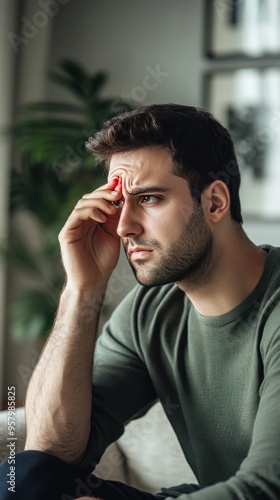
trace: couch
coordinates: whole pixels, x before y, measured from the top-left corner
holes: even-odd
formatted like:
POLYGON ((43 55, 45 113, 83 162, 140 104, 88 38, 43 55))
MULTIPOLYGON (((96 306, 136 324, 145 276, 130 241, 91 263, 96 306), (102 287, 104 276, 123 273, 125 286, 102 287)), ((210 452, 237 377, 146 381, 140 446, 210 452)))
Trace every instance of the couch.
MULTIPOLYGON (((174 432, 159 401, 144 416, 133 421, 128 424, 124 433, 119 440, 108 447, 99 463, 95 469, 95 473, 102 478, 119 480, 152 493, 158 492, 161 487, 167 487, 184 483, 198 483, 183 454, 174 432)), ((23 451, 25 438, 25 413, 24 408, 18 408, 16 412, 16 452, 23 451)), ((9 456, 9 448, 7 448, 7 412, 3 410, 0 414, 0 462, 9 456)))

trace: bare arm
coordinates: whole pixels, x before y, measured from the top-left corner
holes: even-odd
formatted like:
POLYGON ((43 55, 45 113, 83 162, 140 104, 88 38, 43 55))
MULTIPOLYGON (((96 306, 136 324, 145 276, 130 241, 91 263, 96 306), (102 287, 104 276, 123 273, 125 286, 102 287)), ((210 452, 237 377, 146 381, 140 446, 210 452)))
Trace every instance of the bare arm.
POLYGON ((90 431, 90 422, 92 402, 92 368, 99 314, 108 280, 117 262, 119 254, 119 239, 116 233, 118 218, 117 210, 110 202, 121 197, 121 193, 114 195, 111 191, 117 188, 118 180, 114 179, 94 192, 84 196, 74 209, 59 236, 63 261, 67 277, 66 285, 62 293, 54 327, 33 374, 28 388, 26 402, 27 436, 26 449, 46 451, 70 463, 75 463, 84 455, 90 431), (102 221, 103 227, 99 226, 102 221))

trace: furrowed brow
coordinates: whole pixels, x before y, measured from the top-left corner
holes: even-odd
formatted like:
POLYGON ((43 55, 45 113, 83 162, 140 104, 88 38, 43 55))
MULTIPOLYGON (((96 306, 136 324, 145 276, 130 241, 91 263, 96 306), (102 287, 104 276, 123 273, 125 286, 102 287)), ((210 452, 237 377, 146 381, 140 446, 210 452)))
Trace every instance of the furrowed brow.
POLYGON ((164 193, 170 190, 167 188, 155 186, 146 186, 148 187, 143 187, 135 188, 130 191, 128 191, 128 194, 133 196, 145 194, 150 193, 164 193))

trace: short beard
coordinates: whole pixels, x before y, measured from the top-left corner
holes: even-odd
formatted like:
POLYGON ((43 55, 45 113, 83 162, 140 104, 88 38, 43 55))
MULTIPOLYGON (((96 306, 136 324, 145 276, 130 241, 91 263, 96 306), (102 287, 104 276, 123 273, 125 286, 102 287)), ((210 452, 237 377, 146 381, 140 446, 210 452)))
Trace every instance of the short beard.
POLYGON ((213 236, 205 221, 203 211, 200 205, 196 205, 196 208, 178 241, 174 243, 172 249, 166 254, 162 253, 160 245, 156 242, 151 242, 136 240, 137 245, 155 249, 158 248, 161 258, 159 263, 156 267, 152 267, 144 261, 137 261, 138 266, 136 269, 130 261, 129 262, 137 281, 141 284, 147 286, 157 286, 175 282, 179 283, 185 281, 189 289, 207 282, 209 278, 211 267, 213 240, 213 236))

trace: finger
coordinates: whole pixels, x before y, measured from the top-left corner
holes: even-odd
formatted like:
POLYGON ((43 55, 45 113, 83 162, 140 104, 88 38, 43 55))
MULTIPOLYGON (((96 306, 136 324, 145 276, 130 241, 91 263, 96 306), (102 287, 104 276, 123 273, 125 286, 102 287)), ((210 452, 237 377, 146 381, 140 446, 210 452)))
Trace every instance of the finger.
POLYGON ((107 221, 108 216, 113 216, 115 212, 117 212, 116 208, 112 206, 109 210, 106 206, 106 208, 101 210, 99 207, 88 207, 78 208, 73 211, 69 218, 69 223, 70 221, 72 228, 75 224, 75 222, 80 223, 81 221, 85 221, 90 219, 98 223, 103 223, 107 221))
POLYGON ((121 195, 121 193, 114 190, 119 184, 119 178, 115 176, 110 182, 94 191, 83 196, 77 203, 74 209, 70 215, 66 224, 66 229, 72 230, 80 226, 81 223, 90 219, 95 222, 104 224, 107 220, 107 216, 114 217, 115 214, 118 219, 118 208, 113 204, 121 195))
POLYGON ((90 198, 94 195, 99 193, 102 192, 109 191, 107 192, 114 191, 115 189, 119 183, 119 178, 117 177, 113 177, 108 183, 101 186, 93 191, 89 193, 84 194, 82 198, 90 198))
POLYGON ((63 233, 71 232, 76 230, 83 231, 83 227, 85 226, 85 223, 93 224, 93 227, 98 225, 98 223, 104 223, 106 220, 106 216, 101 212, 97 209, 93 211, 88 209, 80 210, 78 214, 75 210, 72 212, 66 222, 63 228, 63 233))
POLYGON ((105 189, 103 190, 97 190, 91 193, 86 194, 82 196, 82 197, 79 201, 76 206, 78 205, 80 201, 85 200, 97 200, 104 199, 108 201, 109 202, 111 202, 120 198, 121 196, 122 195, 115 190, 109 190, 105 189))
POLYGON ((98 199, 81 199, 77 204, 74 210, 75 211, 86 209, 98 210, 106 215, 113 215, 116 213, 117 207, 115 206, 113 201, 109 201, 104 199, 105 198, 102 198, 98 199))

